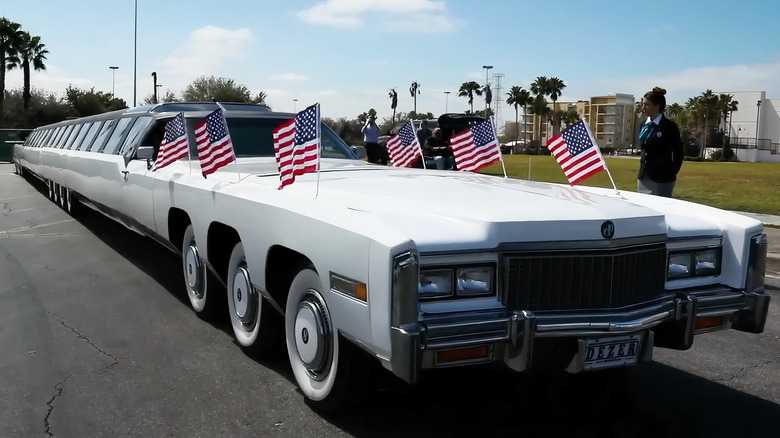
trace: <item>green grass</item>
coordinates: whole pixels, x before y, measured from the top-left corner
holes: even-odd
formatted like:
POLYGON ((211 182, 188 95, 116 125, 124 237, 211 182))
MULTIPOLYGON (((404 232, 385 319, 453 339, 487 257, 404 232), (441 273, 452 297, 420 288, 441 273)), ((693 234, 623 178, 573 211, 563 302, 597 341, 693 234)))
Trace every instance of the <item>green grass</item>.
MULTIPOLYGON (((681 199, 725 209, 757 213, 780 215, 780 163, 714 162, 701 162, 685 161, 677 178, 677 183, 674 190, 674 198, 681 199)), ((503 155, 507 175, 512 178, 529 179, 529 162, 531 180, 563 183, 567 182, 561 168, 552 156, 503 155)), ((606 158, 606 163, 618 189, 635 192, 639 160, 630 158, 606 158)), ((580 185, 611 188, 612 184, 606 172, 602 172, 584 181, 580 185)), ((500 164, 495 164, 483 169, 484 174, 504 175, 500 164)))

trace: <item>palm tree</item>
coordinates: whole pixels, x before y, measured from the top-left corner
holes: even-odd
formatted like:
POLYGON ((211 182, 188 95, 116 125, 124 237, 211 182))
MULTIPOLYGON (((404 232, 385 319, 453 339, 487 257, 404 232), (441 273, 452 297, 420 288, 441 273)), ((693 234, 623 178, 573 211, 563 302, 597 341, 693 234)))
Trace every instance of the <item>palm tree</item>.
POLYGON ((23 97, 24 111, 28 110, 31 97, 30 88, 30 72, 31 66, 35 71, 44 70, 47 68, 43 61, 47 59, 46 56, 49 52, 41 42, 39 36, 31 36, 28 32, 23 32, 19 46, 17 56, 10 60, 9 69, 20 67, 23 71, 23 97))
POLYGON ((729 116, 729 122, 728 124, 729 130, 728 134, 730 139, 731 136, 731 126, 733 122, 733 112, 738 110, 738 106, 739 102, 737 101, 732 100, 729 104, 728 108, 729 116))
POLYGON ((667 106, 666 105, 666 110, 665 112, 667 116, 671 119, 681 114, 684 109, 681 105, 677 103, 674 103, 667 106))
MULTIPOLYGON (((535 98, 532 99, 531 106, 531 112, 539 117, 540 122, 543 117, 549 114, 551 110, 548 105, 548 103, 542 94, 538 94, 535 98)), ((539 130, 539 134, 540 138, 537 140, 541 140, 541 126, 540 124, 539 130)))
POLYGON ((17 50, 21 36, 21 25, 11 21, 4 17, 0 17, 0 120, 3 116, 3 107, 5 91, 5 86, 6 70, 9 69, 8 63, 8 59, 16 56, 17 50))
POLYGON ((471 109, 471 113, 473 113, 473 104, 474 94, 481 96, 482 94, 482 88, 477 82, 473 81, 464 82, 459 89, 458 96, 463 97, 468 97, 468 101, 471 109))
MULTIPOLYGON (((541 139, 541 130, 542 122, 541 117, 546 111, 542 110, 541 107, 537 108, 535 107, 543 100, 546 106, 546 100, 544 100, 544 96, 548 95, 548 85, 549 81, 547 77, 543 76, 539 76, 530 86, 530 90, 536 97, 533 103, 534 107, 534 114, 540 115, 538 132, 541 139), (539 98, 543 98, 540 100, 539 98)), ((534 130, 536 131, 536 126, 534 130)))
POLYGON ((516 141, 519 140, 519 133, 520 133, 518 121, 518 107, 522 105, 523 109, 524 120, 523 127, 523 139, 525 144, 525 124, 526 108, 529 103, 531 103, 531 97, 530 92, 519 86, 513 86, 507 94, 509 96, 506 100, 507 104, 515 106, 516 118, 516 127, 518 127, 516 134, 516 141))

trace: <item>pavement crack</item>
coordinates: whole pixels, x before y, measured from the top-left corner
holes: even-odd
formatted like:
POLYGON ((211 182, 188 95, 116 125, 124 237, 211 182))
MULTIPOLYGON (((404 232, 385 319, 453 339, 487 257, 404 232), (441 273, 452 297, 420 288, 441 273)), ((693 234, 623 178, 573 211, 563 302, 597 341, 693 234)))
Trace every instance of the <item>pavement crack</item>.
POLYGON ((44 418, 45 435, 49 437, 53 437, 54 435, 51 429, 51 425, 49 419, 54 409, 54 402, 57 398, 61 396, 63 391, 63 387, 65 383, 72 375, 67 375, 62 381, 58 382, 55 386, 55 393, 50 400, 46 403, 47 407, 47 412, 44 418))
POLYGON ((752 365, 742 367, 740 370, 729 377, 724 378, 715 380, 717 382, 727 382, 743 376, 745 374, 750 370, 756 369, 763 366, 771 365, 780 363, 780 357, 778 357, 773 360, 769 360, 760 362, 752 365))
POLYGON ((64 327, 72 331, 80 339, 84 341, 91 347, 100 353, 108 357, 112 360, 112 363, 103 368, 104 371, 118 364, 119 362, 118 358, 110 353, 105 351, 93 343, 90 339, 79 332, 79 331, 65 323, 62 316, 58 314, 50 312, 46 312, 52 316, 64 327))

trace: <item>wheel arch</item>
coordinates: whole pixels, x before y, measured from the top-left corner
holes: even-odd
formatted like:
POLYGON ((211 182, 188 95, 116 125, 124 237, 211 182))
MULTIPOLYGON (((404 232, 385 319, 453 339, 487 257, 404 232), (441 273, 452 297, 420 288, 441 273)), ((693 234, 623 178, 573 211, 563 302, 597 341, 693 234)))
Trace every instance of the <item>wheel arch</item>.
POLYGON ((319 273, 310 259, 305 255, 290 248, 279 245, 274 245, 269 250, 265 269, 266 281, 266 285, 268 292, 276 303, 283 309, 286 302, 290 286, 293 280, 299 271, 306 268, 312 269, 318 276, 319 273))
POLYGON ((181 249, 182 246, 182 242, 186 228, 192 223, 190 218, 186 211, 178 208, 170 208, 168 216, 168 239, 175 248, 181 249))

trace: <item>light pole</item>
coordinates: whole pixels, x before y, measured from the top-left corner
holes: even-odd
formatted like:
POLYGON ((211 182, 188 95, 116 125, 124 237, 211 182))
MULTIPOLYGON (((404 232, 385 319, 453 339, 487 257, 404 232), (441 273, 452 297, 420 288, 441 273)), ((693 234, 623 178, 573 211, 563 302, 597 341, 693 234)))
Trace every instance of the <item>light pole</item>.
POLYGON ((759 125, 760 117, 760 110, 761 100, 757 100, 757 115, 756 132, 755 134, 756 148, 758 148, 759 125))
POLYGON ((445 113, 448 113, 448 97, 451 92, 449 91, 444 91, 445 97, 445 113))
POLYGON ((137 0, 135 0, 134 25, 134 79, 133 106, 136 107, 137 85, 137 0))
MULTIPOLYGON (((487 88, 488 84, 488 78, 489 70, 493 68, 493 66, 491 65, 483 65, 483 69, 487 70, 486 71, 486 80, 485 85, 487 88)), ((486 98, 485 105, 485 117, 487 120, 488 116, 487 110, 488 108, 488 101, 486 98)))
POLYGON ((297 103, 298 99, 296 98, 292 99, 293 101, 294 107, 294 111, 293 111, 294 113, 297 112, 297 103))
POLYGON ((109 66, 109 67, 112 71, 112 97, 115 97, 115 71, 120 68, 117 66, 109 66))

